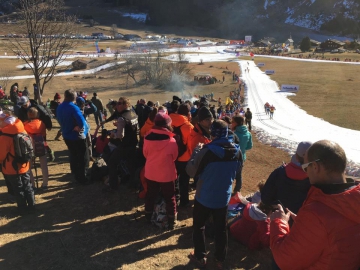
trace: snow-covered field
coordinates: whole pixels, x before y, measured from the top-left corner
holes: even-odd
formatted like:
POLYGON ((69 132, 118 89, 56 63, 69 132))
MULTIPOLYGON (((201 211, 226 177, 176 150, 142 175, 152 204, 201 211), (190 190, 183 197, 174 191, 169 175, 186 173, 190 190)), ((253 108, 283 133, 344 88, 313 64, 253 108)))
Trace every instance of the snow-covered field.
MULTIPOLYGON (((253 61, 239 60, 234 53, 227 53, 223 51, 232 47, 229 46, 211 46, 202 48, 184 48, 184 50, 193 54, 187 54, 186 59, 191 62, 198 62, 202 59, 204 62, 223 61, 238 61, 242 74, 241 76, 247 86, 245 92, 247 99, 248 107, 253 111, 253 125, 258 137, 261 142, 280 148, 292 154, 294 153, 298 142, 306 140, 315 141, 323 139, 327 139, 335 141, 341 145, 345 150, 349 160, 347 173, 354 176, 360 176, 360 145, 358 141, 360 137, 360 131, 352 130, 339 127, 331 124, 323 120, 308 114, 288 99, 286 93, 280 92, 277 83, 274 81, 257 67, 253 61), (264 105, 267 101, 272 104, 277 108, 274 114, 274 119, 270 120, 264 110, 264 105), (244 72, 248 66, 250 71, 244 72)), ((79 74, 92 74, 102 69, 109 68, 117 63, 110 63, 90 70, 66 72, 55 75, 58 76, 63 76, 79 74)), ((292 60, 314 62, 319 62, 319 60, 302 59, 278 57, 285 60, 292 60)), ((166 57, 170 60, 177 61, 177 55, 175 54, 166 57)), ((11 79, 19 79, 32 78, 32 76, 17 76, 11 79)), ((169 49, 168 52, 175 52, 179 49, 169 49)), ((343 62, 347 64, 360 64, 360 63, 343 62)), ((335 62, 327 61, 321 61, 329 64, 335 62)), ((113 54, 109 54, 104 57, 113 57, 113 54)), ((66 57, 71 59, 77 55, 66 57)), ((86 57, 94 57, 91 54, 86 57)), ((1 58, 11 58, 2 56, 1 58)))

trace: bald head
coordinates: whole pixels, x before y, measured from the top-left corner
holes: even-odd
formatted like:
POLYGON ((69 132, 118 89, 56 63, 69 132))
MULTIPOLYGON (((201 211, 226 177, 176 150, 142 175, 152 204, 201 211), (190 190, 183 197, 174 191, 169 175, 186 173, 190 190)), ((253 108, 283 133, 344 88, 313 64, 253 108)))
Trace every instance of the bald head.
POLYGON ((307 151, 307 163, 319 159, 321 164, 328 173, 344 173, 346 166, 347 161, 345 151, 341 148, 339 144, 328 140, 322 140, 313 144, 307 151))

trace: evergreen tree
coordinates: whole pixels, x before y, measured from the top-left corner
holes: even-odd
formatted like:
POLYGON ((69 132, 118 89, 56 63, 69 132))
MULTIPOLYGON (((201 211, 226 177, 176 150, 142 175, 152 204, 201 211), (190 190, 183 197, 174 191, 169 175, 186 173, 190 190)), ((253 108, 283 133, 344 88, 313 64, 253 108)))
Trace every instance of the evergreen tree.
POLYGON ((311 47, 311 45, 310 38, 307 36, 303 38, 300 45, 300 50, 303 52, 309 51, 311 47))

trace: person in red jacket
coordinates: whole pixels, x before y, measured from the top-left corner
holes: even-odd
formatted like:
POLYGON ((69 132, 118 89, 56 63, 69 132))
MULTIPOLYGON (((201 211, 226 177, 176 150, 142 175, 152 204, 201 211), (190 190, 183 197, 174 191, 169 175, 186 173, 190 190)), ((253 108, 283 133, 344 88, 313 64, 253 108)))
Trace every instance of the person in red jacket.
POLYGON ((17 164, 13 164, 15 153, 14 145, 14 141, 12 137, 3 134, 15 135, 21 133, 26 133, 24 127, 23 123, 18 119, 12 116, 5 114, 0 114, 0 127, 1 131, 0 138, 0 163, 2 163, 2 172, 6 180, 10 184, 16 198, 18 208, 20 211, 33 210, 35 203, 34 192, 32 186, 30 182, 30 175, 29 171, 30 167, 30 163, 28 162, 23 164, 17 163, 17 164))
POLYGON ((258 249, 265 248, 270 246, 270 215, 272 210, 272 206, 265 205, 262 202, 258 203, 254 203, 247 201, 244 197, 240 195, 240 199, 241 203, 245 205, 242 217, 237 221, 230 226, 230 232, 233 237, 238 241, 250 249, 258 249))
POLYGON ((349 178, 344 177, 347 160, 344 150, 336 143, 326 140, 315 142, 305 153, 305 162, 302 166, 303 170, 307 172, 311 185, 308 195, 297 215, 289 211, 286 214, 280 204, 277 210, 271 215, 270 236, 270 245, 276 263, 281 270, 292 269, 359 269, 360 265, 360 184, 349 178), (288 221, 290 216, 295 220, 290 232, 288 221))
POLYGON ((175 164, 178 154, 178 147, 174 135, 171 131, 171 118, 166 114, 160 113, 155 116, 154 122, 154 126, 147 134, 144 139, 143 153, 146 159, 145 168, 145 177, 147 180, 147 189, 145 205, 145 217, 150 220, 153 212, 154 206, 160 190, 165 201, 168 218, 169 228, 174 228, 176 217, 175 181, 177 174, 175 164))

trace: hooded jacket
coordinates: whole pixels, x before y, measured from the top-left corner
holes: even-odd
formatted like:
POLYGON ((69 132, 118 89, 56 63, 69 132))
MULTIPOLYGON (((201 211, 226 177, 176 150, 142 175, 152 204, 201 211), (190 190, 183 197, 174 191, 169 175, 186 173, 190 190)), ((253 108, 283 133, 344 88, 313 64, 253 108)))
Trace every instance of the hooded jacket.
MULTIPOLYGON (((5 135, 0 135, 0 162, 3 164, 2 171, 4 175, 12 175, 23 174, 29 171, 30 166, 30 162, 23 164, 18 164, 19 171, 17 172, 14 168, 12 163, 14 159, 12 156, 16 155, 15 154, 13 138, 5 135), (10 153, 11 155, 7 154, 10 153)), ((17 118, 14 124, 10 124, 2 128, 0 134, 3 133, 14 135, 21 133, 26 133, 23 123, 17 118)))
POLYGON ((143 153, 146 159, 145 170, 145 178, 153 181, 160 182, 169 182, 173 181, 177 178, 177 174, 175 166, 175 161, 178 155, 178 147, 176 142, 174 138, 174 134, 165 128, 159 129, 152 128, 149 132, 144 139, 143 153))
MULTIPOLYGON (((312 186, 304 203, 298 214, 290 231, 288 223, 281 219, 276 219, 271 222, 271 234, 270 242, 273 255, 276 262, 279 267, 284 270, 289 269, 351 269, 358 270, 360 265, 360 185, 352 180, 347 178, 348 183, 339 185, 349 185, 352 187, 344 189, 342 192, 335 194, 325 194, 322 189, 312 186)), ((328 186, 333 187, 340 184, 333 184, 328 186)))
POLYGON ((231 196, 232 188, 232 183, 236 176, 236 174, 242 164, 242 157, 240 147, 227 138, 217 138, 205 146, 199 151, 195 150, 190 160, 187 164, 186 170, 189 176, 192 177, 199 176, 199 178, 196 189, 195 199, 204 206, 213 209, 219 209, 228 205, 231 196))
POLYGON ((243 159, 245 162, 246 158, 246 150, 250 150, 253 146, 252 137, 251 133, 250 133, 245 125, 241 125, 243 126, 237 126, 234 132, 238 137, 240 142, 239 145, 241 149, 241 151, 243 155, 243 159))
POLYGON ((190 135, 191 131, 194 127, 193 126, 189 121, 189 119, 185 116, 175 113, 173 113, 169 115, 172 120, 172 127, 177 127, 181 126, 180 128, 182 135, 183 144, 187 146, 187 150, 183 155, 178 158, 178 161, 187 161, 190 159, 191 155, 190 149, 188 145, 190 140, 190 135))
POLYGON ((310 188, 310 183, 307 174, 303 171, 301 167, 291 161, 289 164, 281 166, 273 171, 268 178, 264 186, 261 191, 261 199, 264 204, 271 205, 278 200, 286 207, 290 209, 293 213, 297 213, 305 200, 307 195, 310 188))
POLYGON ((34 120, 27 121, 24 123, 24 127, 27 133, 31 136, 37 134, 41 134, 45 139, 46 137, 46 129, 45 125, 41 120, 37 119, 32 119, 34 120))
POLYGON ((194 151, 195 147, 200 143, 207 144, 211 142, 210 135, 211 134, 206 134, 206 132, 197 122, 192 130, 191 129, 190 136, 188 146, 190 154, 194 151))
POLYGON ((250 249, 259 249, 271 246, 270 245, 270 221, 269 217, 258 208, 256 204, 248 203, 245 208, 243 212, 242 218, 241 218, 233 224, 231 225, 230 230, 231 235, 238 241, 250 249))

